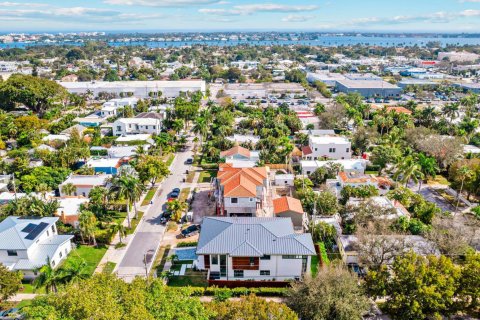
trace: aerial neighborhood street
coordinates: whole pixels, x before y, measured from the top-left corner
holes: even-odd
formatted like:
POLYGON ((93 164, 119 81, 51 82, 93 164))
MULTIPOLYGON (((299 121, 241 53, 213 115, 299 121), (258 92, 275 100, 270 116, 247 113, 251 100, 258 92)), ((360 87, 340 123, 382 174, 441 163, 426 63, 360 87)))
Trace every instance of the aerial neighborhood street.
POLYGON ((130 0, 17 2, 0 2, 0 71, 0 320, 247 320, 391 320, 480 319, 480 66, 479 1, 292 1, 130 0))

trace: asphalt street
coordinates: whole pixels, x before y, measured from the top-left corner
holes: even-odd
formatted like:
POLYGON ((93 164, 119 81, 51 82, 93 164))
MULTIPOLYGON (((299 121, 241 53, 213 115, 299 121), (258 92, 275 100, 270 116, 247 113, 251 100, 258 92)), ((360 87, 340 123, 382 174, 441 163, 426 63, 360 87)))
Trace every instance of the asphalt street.
POLYGON ((160 224, 160 216, 163 210, 169 194, 173 188, 178 188, 182 189, 183 181, 186 171, 191 166, 185 164, 186 160, 193 156, 191 143, 189 142, 186 151, 178 152, 175 159, 170 167, 171 173, 162 183, 153 200, 153 203, 145 213, 141 221, 137 227, 137 230, 133 238, 128 245, 127 250, 117 269, 117 276, 127 281, 130 281, 137 276, 144 276, 149 273, 156 254, 164 235, 165 227, 160 224))

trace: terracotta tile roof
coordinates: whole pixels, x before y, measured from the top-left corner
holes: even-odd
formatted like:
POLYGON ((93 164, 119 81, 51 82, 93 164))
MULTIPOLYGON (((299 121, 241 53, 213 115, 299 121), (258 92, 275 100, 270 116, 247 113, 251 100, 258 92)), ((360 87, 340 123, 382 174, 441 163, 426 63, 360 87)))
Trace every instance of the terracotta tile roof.
POLYGON ((228 165, 221 165, 217 174, 217 178, 222 186, 224 187, 224 196, 232 197, 255 197, 257 194, 255 187, 262 186, 268 175, 267 168, 263 167, 255 168, 233 168, 228 165))
POLYGON ((223 151, 220 153, 220 157, 230 157, 238 154, 245 157, 250 158, 250 150, 247 149, 240 146, 235 146, 225 151, 223 151))
POLYGON ((301 157, 302 155, 302 151, 298 148, 295 146, 291 153, 291 156, 296 156, 301 157))
POLYGON ((297 213, 302 214, 304 213, 302 205, 300 200, 291 197, 285 196, 284 197, 278 198, 273 200, 274 213, 279 214, 287 211, 291 211, 297 213))
POLYGON ((412 111, 404 107, 400 106, 388 106, 372 105, 372 109, 379 110, 386 108, 387 113, 388 112, 393 111, 397 113, 402 113, 410 115, 412 114, 412 111))
POLYGON ((313 152, 310 146, 304 146, 303 148, 302 146, 302 151, 303 155, 308 155, 313 153, 313 152))
POLYGON ((360 174, 341 172, 339 172, 338 177, 345 183, 349 183, 354 184, 359 183, 366 183, 370 182, 373 183, 378 182, 376 178, 370 175, 360 174))

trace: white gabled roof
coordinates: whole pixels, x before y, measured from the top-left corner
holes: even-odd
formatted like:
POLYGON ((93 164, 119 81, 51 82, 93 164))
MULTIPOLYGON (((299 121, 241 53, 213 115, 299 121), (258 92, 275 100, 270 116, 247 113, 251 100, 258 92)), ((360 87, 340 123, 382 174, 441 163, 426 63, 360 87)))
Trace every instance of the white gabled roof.
POLYGON ((203 221, 197 249, 197 255, 214 254, 227 254, 231 256, 254 257, 258 257, 266 255, 314 255, 316 254, 312 239, 310 234, 295 234, 293 224, 291 218, 256 218, 206 217, 203 221))
POLYGON ((40 236, 58 220, 58 217, 28 218, 14 216, 10 216, 0 223, 0 249, 5 250, 24 250, 29 248, 31 244, 35 242, 40 236), (31 237, 27 236, 31 235, 31 237))

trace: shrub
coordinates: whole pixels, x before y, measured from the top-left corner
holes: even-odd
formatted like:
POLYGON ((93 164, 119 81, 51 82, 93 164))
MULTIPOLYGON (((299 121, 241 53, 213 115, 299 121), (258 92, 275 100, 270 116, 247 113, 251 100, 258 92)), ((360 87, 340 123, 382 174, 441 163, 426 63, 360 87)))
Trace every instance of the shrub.
POLYGON ((188 242, 190 241, 183 241, 185 242, 180 242, 177 244, 177 248, 188 247, 196 247, 198 243, 199 242, 192 241, 188 242))

